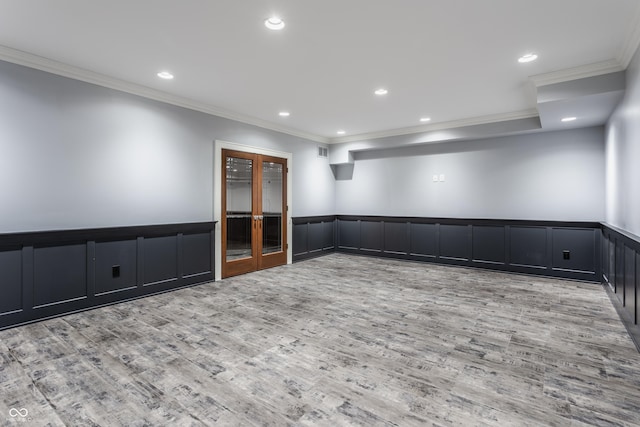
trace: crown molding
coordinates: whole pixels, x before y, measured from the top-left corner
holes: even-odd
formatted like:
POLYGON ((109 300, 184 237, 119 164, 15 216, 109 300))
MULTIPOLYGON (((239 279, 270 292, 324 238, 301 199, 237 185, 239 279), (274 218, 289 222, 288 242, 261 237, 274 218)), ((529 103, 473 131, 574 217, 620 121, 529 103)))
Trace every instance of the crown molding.
POLYGON ((537 87, 591 77, 615 72, 624 71, 625 69, 617 59, 612 59, 606 61, 560 70, 548 73, 540 74, 528 77, 533 83, 537 87))
MULTIPOLYGON (((340 137, 326 137, 283 126, 267 121, 204 103, 202 103, 145 86, 133 83, 22 51, 0 45, 0 60, 5 61, 65 77, 128 93, 172 105, 290 135, 325 144, 335 144, 449 129, 496 122, 529 118, 539 116, 536 109, 529 110, 468 118, 419 126, 407 127, 340 137)), ((640 7, 639 5, 625 44, 621 50, 618 58, 610 60, 528 77, 536 87, 616 72, 625 70, 640 44, 640 7)))
POLYGON ((98 73, 11 48, 0 45, 0 60, 20 65, 77 80, 120 91, 184 108, 236 121, 266 129, 283 133, 321 143, 329 143, 329 138, 282 126, 260 119, 192 100, 165 92, 111 77, 98 73))
POLYGON ((620 64, 621 64, 625 70, 629 65, 640 45, 640 3, 636 7, 635 13, 626 33, 625 42, 622 46, 618 54, 617 58, 620 64))
POLYGON ((328 144, 335 144, 348 142, 352 142, 404 135, 428 132, 492 123, 537 117, 538 113, 536 109, 527 110, 489 115, 474 117, 419 126, 410 127, 353 135, 342 137, 331 138, 328 144))

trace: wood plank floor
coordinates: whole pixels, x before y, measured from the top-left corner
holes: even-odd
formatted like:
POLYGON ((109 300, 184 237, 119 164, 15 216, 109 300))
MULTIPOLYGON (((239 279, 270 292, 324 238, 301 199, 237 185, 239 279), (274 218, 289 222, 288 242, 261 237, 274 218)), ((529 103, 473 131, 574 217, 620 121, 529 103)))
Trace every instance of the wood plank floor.
POLYGON ((465 426, 640 426, 640 358, 603 289, 598 285, 461 268, 333 254, 321 258, 72 315, 0 332, 0 425, 100 426, 287 426, 465 426))

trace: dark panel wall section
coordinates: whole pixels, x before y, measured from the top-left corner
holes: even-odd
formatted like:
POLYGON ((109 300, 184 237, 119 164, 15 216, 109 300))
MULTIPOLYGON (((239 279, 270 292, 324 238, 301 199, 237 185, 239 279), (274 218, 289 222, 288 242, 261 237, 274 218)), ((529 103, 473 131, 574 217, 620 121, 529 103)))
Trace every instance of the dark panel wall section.
POLYGON ((609 268, 609 240, 603 237, 601 241, 602 243, 602 248, 601 252, 602 258, 601 260, 602 264, 602 273, 603 277, 608 279, 610 277, 609 268))
POLYGON ((546 269, 548 265, 547 241, 547 229, 544 227, 532 227, 512 226, 509 231, 510 233, 510 260, 512 265, 528 268, 533 268, 546 269))
POLYGON ((34 277, 33 298, 34 308, 54 304, 58 304, 87 297, 87 274, 86 263, 87 257, 85 244, 70 245, 39 248, 34 248, 34 277))
POLYGON ((335 239, 336 241, 335 233, 336 235, 335 226, 335 221, 331 220, 323 223, 322 231, 324 237, 322 251, 331 251, 335 250, 335 239))
POLYGON ((95 281, 96 296, 112 292, 116 292, 133 288, 136 286, 137 274, 137 244, 136 240, 122 240, 124 241, 104 242, 97 242, 95 250, 96 254, 95 281))
POLYGON ((522 273, 542 275, 598 282, 601 275, 600 240, 600 223, 541 221, 461 219, 402 217, 337 216, 337 251, 353 253, 485 268, 522 273), (382 240, 378 238, 380 228, 376 224, 382 225, 382 240), (381 244, 380 253, 370 249, 377 249, 381 244), (569 254, 568 260, 564 252, 569 254))
POLYGON ((293 227, 292 246, 293 259, 296 260, 303 258, 311 252, 310 246, 308 242, 308 234, 309 224, 305 223, 301 224, 296 224, 294 221, 293 227))
POLYGON ((410 243, 410 231, 409 224, 405 223, 384 222, 384 251, 388 254, 406 254, 411 252, 410 243))
POLYGON ((0 236, 0 329, 37 320, 161 292, 214 279, 214 222, 83 230, 5 234, 0 236))
POLYGON ((439 243, 440 261, 469 261, 471 249, 469 243, 471 234, 471 228, 466 225, 454 225, 440 224, 439 231, 439 243))
POLYGON ((309 231, 307 236, 308 240, 309 251, 314 252, 322 251, 325 246, 325 232, 324 234, 325 227, 325 223, 319 222, 321 223, 312 223, 308 224, 308 229, 309 231))
POLYGON ((380 253, 383 249, 383 231, 384 223, 376 221, 361 221, 360 226, 360 247, 361 251, 366 251, 380 253))
POLYGON ((603 272, 601 278, 613 304, 639 351, 640 351, 640 308, 638 304, 640 291, 640 274, 638 270, 640 266, 640 237, 636 236, 625 231, 602 223, 602 247, 608 266, 603 272))
MULTIPOLYGON (((616 253, 615 244, 615 238, 612 242, 609 238, 607 238, 608 246, 607 244, 608 250, 607 256, 608 260, 608 270, 607 281, 612 284, 615 289, 615 283, 616 279, 615 274, 615 251, 616 253)), ((605 233, 605 236, 608 237, 608 233, 605 233)), ((603 232, 607 230, 603 228, 603 232)))
POLYGON ((211 261, 213 258, 213 248, 210 233, 199 233, 197 234, 186 234, 182 236, 183 244, 182 254, 183 262, 183 277, 193 277, 206 275, 211 276, 213 269, 211 261))
POLYGON ((144 285, 152 285, 177 280, 178 276, 177 241, 177 236, 164 236, 144 239, 144 265, 143 269, 144 273, 144 285))
POLYGON ((294 261, 300 260, 332 251, 468 266, 597 282, 601 275, 600 223, 542 221, 459 219, 407 217, 345 216, 294 218, 294 261), (326 227, 334 236, 334 240, 320 251, 317 243, 323 230, 319 225, 326 227))
POLYGON ((410 235, 410 256, 421 258, 428 258, 435 259, 438 255, 438 237, 436 224, 409 223, 410 235))
POLYGON ((628 247, 625 245, 624 251, 625 255, 624 262, 625 269, 624 274, 624 305, 635 323, 636 313, 636 253, 633 249, 628 247))
POLYGON ((361 238, 360 221, 345 220, 343 221, 338 221, 338 248, 345 250, 360 250, 361 244, 361 238))
POLYGON ((505 227, 493 226, 477 226, 473 227, 472 240, 472 257, 474 262, 504 265, 507 263, 506 257, 505 240, 506 232, 505 227))
POLYGON ((596 242, 598 234, 589 229, 567 229, 559 228, 554 230, 552 237, 553 252, 552 262, 553 268, 557 270, 565 270, 589 273, 593 271, 593 266, 600 255, 596 242))
POLYGON ((336 225, 335 216, 320 216, 316 217, 303 217, 293 218, 293 234, 292 238, 293 244, 293 262, 305 259, 320 256, 335 251, 336 245, 336 225))
MULTIPOLYGON (((632 321, 634 325, 640 325, 640 273, 638 270, 640 267, 640 251, 636 250, 636 257, 635 261, 636 265, 635 274, 635 312, 632 316, 632 321)), ((640 338, 637 343, 640 352, 640 338)), ((640 336, 640 326, 638 326, 639 330, 639 338, 640 336)))
POLYGON ((616 241, 615 250, 615 277, 614 290, 617 296, 620 303, 624 305, 624 244, 619 244, 616 241))
POLYGON ((0 291, 1 295, 0 302, 0 320, 3 314, 11 313, 22 309, 22 289, 21 266, 21 251, 17 250, 9 250, 0 253, 0 291))

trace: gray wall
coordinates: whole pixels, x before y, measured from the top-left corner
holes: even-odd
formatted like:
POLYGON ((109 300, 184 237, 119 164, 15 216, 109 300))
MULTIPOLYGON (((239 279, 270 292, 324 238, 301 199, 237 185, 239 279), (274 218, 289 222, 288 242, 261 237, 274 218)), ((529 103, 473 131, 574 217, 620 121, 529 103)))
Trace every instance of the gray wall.
POLYGON ((209 221, 213 220, 213 179, 214 143, 215 139, 293 153, 293 216, 334 214, 334 181, 327 159, 317 158, 317 143, 300 138, 146 99, 136 96, 0 61, 0 224, 0 233, 9 232, 84 228, 209 221))
MULTIPOLYGON (((596 221, 604 219, 604 137, 602 128, 543 133, 356 153, 352 179, 334 181, 327 159, 317 157, 317 142, 217 117, 0 61, 0 233, 11 232, 211 221, 213 216, 213 181, 214 143, 216 139, 293 153, 293 217, 335 214, 596 221), (445 182, 433 183, 432 175, 445 174, 445 182)), ((624 117, 620 120, 629 138, 611 138, 615 125, 609 126, 609 160, 628 161, 639 149, 623 142, 638 138, 638 123, 624 117), (611 150, 611 140, 622 147, 611 150)), ((634 168, 626 167, 622 185, 614 186, 617 198, 615 218, 630 217, 634 209, 623 204, 626 199, 640 204, 640 195, 634 196, 631 186, 640 178, 634 168)), ((634 90, 627 104, 638 107, 637 58, 634 90)), ((622 219, 610 222, 622 226, 622 219)))
POLYGON ((624 100, 614 113, 609 121, 606 131, 606 222, 636 235, 640 235, 640 168, 638 164, 640 157, 640 51, 637 51, 627 71, 627 87, 624 100))
POLYGON ((352 179, 345 179, 336 181, 336 210, 338 214, 351 215, 417 216, 426 217, 524 219, 570 221, 601 221, 604 217, 604 136, 602 127, 531 134, 490 139, 434 144, 417 147, 355 153, 352 179), (432 176, 444 174, 445 182, 433 182, 432 176))

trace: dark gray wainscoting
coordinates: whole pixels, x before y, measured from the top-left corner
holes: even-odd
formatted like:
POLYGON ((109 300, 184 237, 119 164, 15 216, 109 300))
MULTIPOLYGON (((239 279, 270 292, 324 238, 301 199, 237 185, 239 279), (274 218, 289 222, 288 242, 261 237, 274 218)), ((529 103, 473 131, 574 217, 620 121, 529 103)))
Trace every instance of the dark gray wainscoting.
POLYGON ((293 262, 323 255, 335 251, 336 229, 335 230, 336 216, 316 216, 314 217, 297 217, 292 219, 293 225, 293 234, 292 238, 293 250, 293 262))
POLYGON ((37 320, 165 291, 214 279, 214 222, 77 230, 4 234, 0 236, 0 329, 37 320))
POLYGON ((600 223, 572 222, 463 219, 355 216, 336 216, 336 250, 343 252, 493 269, 520 273, 533 274, 598 282, 601 274, 600 243, 600 223))
POLYGON ((640 352, 640 270, 640 237, 634 235, 607 224, 602 224, 602 282, 609 293, 610 298, 620 317, 640 352))

